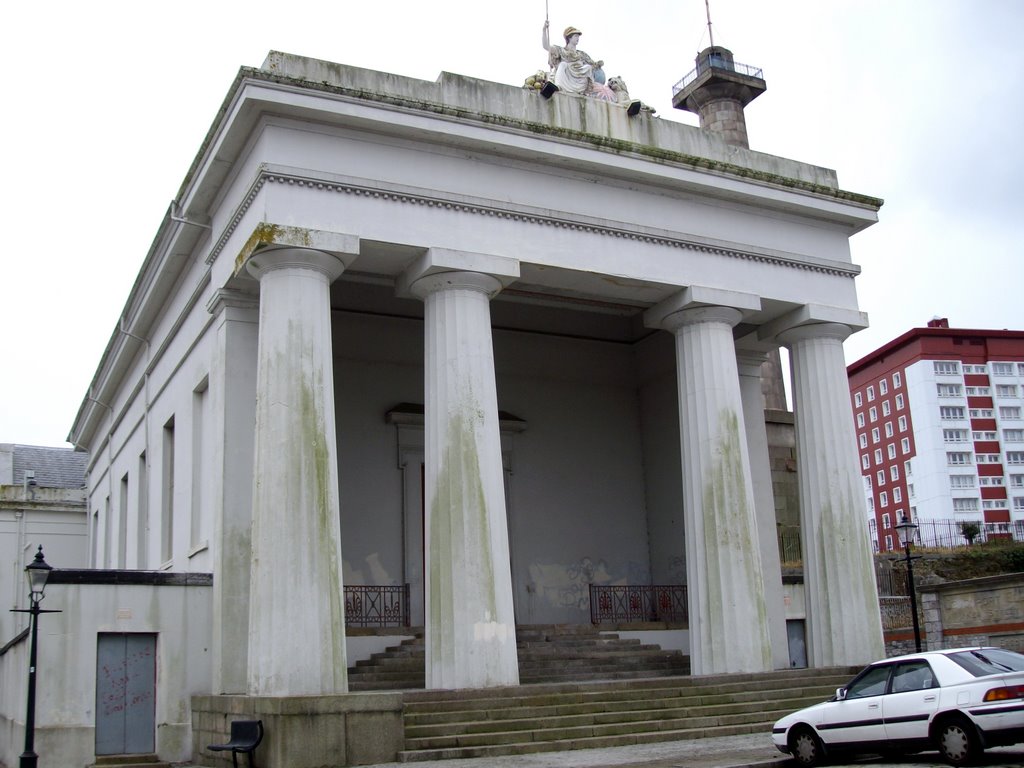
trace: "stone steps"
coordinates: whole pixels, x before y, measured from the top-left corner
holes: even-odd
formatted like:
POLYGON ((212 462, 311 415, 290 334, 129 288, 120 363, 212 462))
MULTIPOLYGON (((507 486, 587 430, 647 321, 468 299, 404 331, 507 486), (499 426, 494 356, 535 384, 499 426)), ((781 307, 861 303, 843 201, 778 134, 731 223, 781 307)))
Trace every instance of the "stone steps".
POLYGON ((122 755, 97 756, 96 761, 87 768, 172 768, 171 764, 160 760, 156 754, 129 754, 122 755))
MULTIPOLYGON (((615 633, 601 634, 597 628, 589 625, 538 625, 517 628, 517 644, 520 678, 522 684, 619 679, 635 679, 685 675, 689 673, 689 659, 678 651, 666 651, 656 645, 643 643, 638 638, 621 638, 615 633)), ((355 664, 349 671, 349 689, 353 691, 406 690, 423 688, 425 684, 425 650, 422 635, 417 635, 355 664)))
POLYGON ((856 670, 844 668, 831 670, 796 670, 770 673, 616 681, 564 683, 466 691, 412 691, 405 693, 405 749, 398 754, 402 762, 506 755, 637 744, 769 731, 773 722, 784 714, 828 698, 838 686, 845 684, 856 670))

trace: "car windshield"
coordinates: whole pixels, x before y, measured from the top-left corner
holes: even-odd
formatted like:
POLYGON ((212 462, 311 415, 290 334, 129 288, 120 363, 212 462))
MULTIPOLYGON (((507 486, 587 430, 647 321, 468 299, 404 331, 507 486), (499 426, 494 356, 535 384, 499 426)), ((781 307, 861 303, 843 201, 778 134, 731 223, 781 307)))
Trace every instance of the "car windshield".
POLYGON ((994 648, 986 648, 949 654, 949 658, 976 677, 1009 672, 1024 671, 1024 655, 1010 651, 994 648))

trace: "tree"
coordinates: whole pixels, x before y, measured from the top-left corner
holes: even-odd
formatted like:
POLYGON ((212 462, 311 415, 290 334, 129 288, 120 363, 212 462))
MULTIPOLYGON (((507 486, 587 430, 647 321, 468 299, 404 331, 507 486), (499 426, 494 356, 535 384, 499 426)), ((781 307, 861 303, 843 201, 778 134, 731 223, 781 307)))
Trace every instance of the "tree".
POLYGON ((981 527, 975 522, 965 521, 960 523, 960 530, 961 534, 967 541, 969 545, 973 545, 975 539, 981 532, 981 527))

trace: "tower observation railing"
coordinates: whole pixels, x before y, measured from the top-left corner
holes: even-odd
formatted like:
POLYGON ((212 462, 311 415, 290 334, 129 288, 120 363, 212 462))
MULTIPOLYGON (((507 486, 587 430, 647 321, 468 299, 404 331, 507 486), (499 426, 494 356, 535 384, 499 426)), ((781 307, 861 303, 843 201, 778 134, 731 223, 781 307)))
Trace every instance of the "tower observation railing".
POLYGON ((706 71, 717 69, 755 78, 763 79, 763 69, 736 62, 719 55, 714 55, 699 61, 696 68, 683 77, 673 88, 673 97, 706 71))

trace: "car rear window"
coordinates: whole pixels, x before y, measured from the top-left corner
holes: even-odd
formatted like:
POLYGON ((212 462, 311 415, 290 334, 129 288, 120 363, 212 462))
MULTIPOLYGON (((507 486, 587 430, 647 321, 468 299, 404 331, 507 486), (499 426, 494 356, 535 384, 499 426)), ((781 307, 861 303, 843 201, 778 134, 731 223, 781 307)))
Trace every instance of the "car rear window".
POLYGON ((952 653, 948 657, 976 677, 1009 672, 1024 671, 1024 655, 1010 651, 992 648, 952 653))

